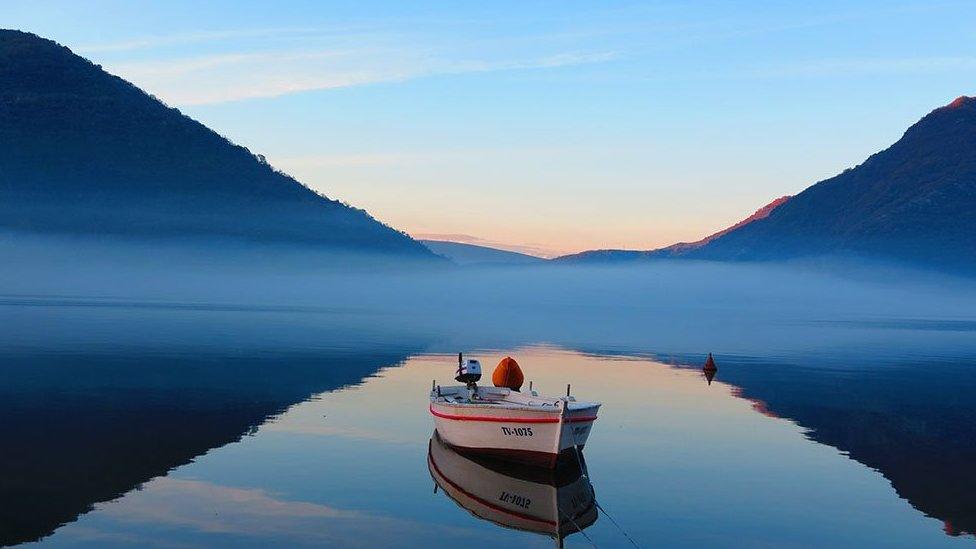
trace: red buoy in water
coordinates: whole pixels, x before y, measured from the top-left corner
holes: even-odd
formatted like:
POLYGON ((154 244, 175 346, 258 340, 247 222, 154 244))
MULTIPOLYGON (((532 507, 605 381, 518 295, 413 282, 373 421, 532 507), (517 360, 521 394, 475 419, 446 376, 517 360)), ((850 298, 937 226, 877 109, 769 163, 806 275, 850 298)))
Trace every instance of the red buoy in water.
POLYGON ((713 358, 711 353, 709 353, 704 366, 703 370, 707 371, 711 371, 715 372, 718 369, 713 358))
POLYGON ((709 385, 710 385, 716 374, 718 369, 712 356, 710 352, 703 367, 703 372, 706 379, 709 385))

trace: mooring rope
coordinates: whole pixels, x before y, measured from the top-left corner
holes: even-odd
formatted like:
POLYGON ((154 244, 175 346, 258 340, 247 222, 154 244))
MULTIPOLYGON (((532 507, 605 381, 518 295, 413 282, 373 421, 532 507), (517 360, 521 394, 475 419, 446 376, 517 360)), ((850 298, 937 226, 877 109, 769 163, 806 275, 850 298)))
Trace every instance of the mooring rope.
MULTIPOLYGON (((595 549, 599 549, 597 545, 589 535, 574 521, 572 517, 560 510, 557 503, 557 509, 576 529, 595 549)), ((561 535, 558 530, 559 527, 557 523, 557 536, 561 535)))
POLYGON ((639 545, 635 541, 600 504, 594 496, 594 503, 599 510, 614 524, 621 533, 634 547, 639 549, 639 545))
POLYGON ((595 506, 602 512, 629 542, 636 548, 640 549, 640 547, 636 542, 599 503, 592 488, 592 484, 588 475, 588 470, 582 458, 577 441, 575 429, 571 427, 571 431, 573 438, 573 447, 579 464, 582 470, 582 473, 589 483, 595 506))

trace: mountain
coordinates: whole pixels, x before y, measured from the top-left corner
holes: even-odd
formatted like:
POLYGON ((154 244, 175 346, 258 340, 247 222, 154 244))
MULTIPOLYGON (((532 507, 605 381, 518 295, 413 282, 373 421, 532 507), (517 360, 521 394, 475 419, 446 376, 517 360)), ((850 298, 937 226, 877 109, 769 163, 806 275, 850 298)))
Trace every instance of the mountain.
POLYGON ((850 255, 888 258, 926 265, 976 269, 976 98, 960 97, 947 106, 935 110, 908 129, 900 140, 887 149, 872 156, 860 165, 830 179, 815 184, 775 210, 766 218, 726 234, 688 255, 692 257, 710 259, 776 259, 807 255, 850 255))
POLYGON ((370 217, 367 213, 322 196, 268 165, 262 157, 226 139, 122 79, 112 75, 56 43, 25 32, 0 29, 0 167, 0 229, 39 233, 206 239, 213 238, 405 255, 420 258, 437 258, 420 243, 370 217))
MULTIPOLYGON (((976 272, 976 98, 964 96, 930 113, 908 129, 898 141, 887 149, 873 155, 860 165, 814 185, 776 207, 765 217, 732 229, 690 249, 679 247, 645 253, 639 257, 678 257, 695 259, 749 261, 825 256, 879 259, 953 271, 976 272)), ((590 252, 577 257, 575 261, 601 261, 607 252, 590 252)))
POLYGON ((664 249, 670 251, 678 253, 684 252, 701 248, 713 241, 727 234, 737 230, 759 220, 769 217, 776 209, 784 204, 793 197, 786 195, 776 199, 762 207, 746 218, 727 228, 694 242, 688 243, 681 243, 675 244, 664 249))
POLYGON ((529 265, 545 263, 544 259, 530 255, 478 245, 436 240, 420 240, 423 244, 436 254, 443 256, 462 266, 477 265, 482 266, 491 265, 495 266, 506 265, 529 265))
POLYGON ((777 208, 793 197, 787 195, 776 199, 762 207, 748 217, 727 228, 721 230, 695 242, 677 243, 667 247, 648 251, 611 249, 587 251, 556 258, 558 262, 573 263, 606 262, 623 262, 659 258, 675 257, 703 247, 714 240, 724 235, 741 228, 749 224, 767 217, 777 208))

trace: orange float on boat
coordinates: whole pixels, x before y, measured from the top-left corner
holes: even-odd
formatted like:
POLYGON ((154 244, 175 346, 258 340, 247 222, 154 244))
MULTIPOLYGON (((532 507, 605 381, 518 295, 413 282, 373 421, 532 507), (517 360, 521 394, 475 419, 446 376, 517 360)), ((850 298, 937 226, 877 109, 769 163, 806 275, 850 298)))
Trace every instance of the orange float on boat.
POLYGON ((492 381, 495 387, 505 387, 515 391, 519 391, 524 382, 524 375, 518 363, 512 357, 506 357, 498 363, 492 375, 492 381))

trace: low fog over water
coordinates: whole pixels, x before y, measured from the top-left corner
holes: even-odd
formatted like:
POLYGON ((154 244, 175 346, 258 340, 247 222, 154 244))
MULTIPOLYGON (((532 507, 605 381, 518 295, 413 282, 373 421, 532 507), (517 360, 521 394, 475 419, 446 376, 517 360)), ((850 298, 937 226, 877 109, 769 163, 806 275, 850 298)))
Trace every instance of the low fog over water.
MULTIPOLYGON (((844 346, 856 331, 857 349, 869 356, 918 353, 925 356, 974 351, 971 335, 976 328, 976 284, 974 280, 874 264, 759 264, 676 261, 614 267, 587 267, 552 264, 535 267, 457 267, 448 263, 420 264, 334 252, 311 252, 307 249, 206 243, 201 244, 8 236, 0 240, 4 264, 0 272, 3 300, 43 306, 72 304, 229 312, 243 308, 289 315, 339 314, 345 324, 394 333, 424 334, 448 348, 463 347, 471 337, 483 346, 544 342, 566 345, 591 345, 619 350, 650 349, 667 354, 718 352, 749 355, 780 356, 844 346), (895 328, 901 337, 881 337, 895 328), (877 334, 877 345, 864 345, 877 334)), ((304 337, 297 326, 283 329, 291 339, 304 337)), ((178 338, 197 337, 200 326, 178 338)), ((261 340, 250 339, 240 344, 261 346, 261 340)), ((165 337, 151 332, 144 337, 165 337)))

